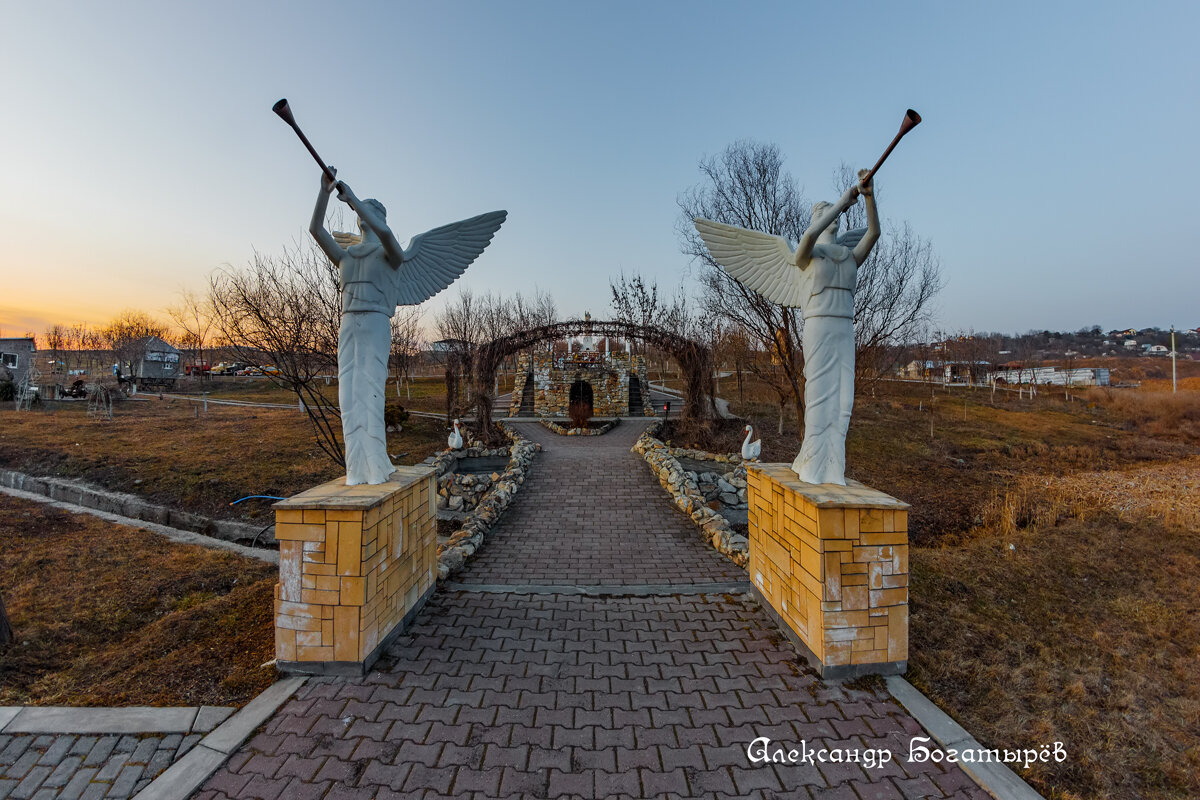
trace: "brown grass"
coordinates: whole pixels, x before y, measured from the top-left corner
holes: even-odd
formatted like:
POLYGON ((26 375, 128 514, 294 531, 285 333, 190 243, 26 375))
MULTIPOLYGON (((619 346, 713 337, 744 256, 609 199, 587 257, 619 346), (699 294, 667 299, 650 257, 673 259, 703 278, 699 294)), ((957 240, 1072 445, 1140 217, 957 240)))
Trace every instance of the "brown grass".
POLYGON ((273 658, 272 595, 277 572, 273 566, 225 552, 174 543, 154 534, 0 495, 0 583, 15 635, 14 643, 0 650, 0 704, 67 705, 243 705, 277 679, 274 668, 260 666, 273 658))
MULTIPOLYGON (((935 390, 905 383, 866 387, 857 400, 848 443, 849 475, 911 503, 912 562, 910 679, 988 747, 1029 747, 1063 740, 1071 757, 1021 774, 1049 798, 1180 798, 1200 796, 1200 488, 1200 431, 1195 427, 1196 399, 1138 390, 1095 391, 1068 403, 1058 391, 1030 400, 984 390, 935 390)), ((769 395, 761 394, 734 408, 750 417, 763 441, 764 461, 790 461, 799 449, 799 432, 789 415, 780 436, 769 395)), ((671 425, 663 435, 679 444, 733 452, 741 445, 740 422, 703 428, 671 425)))
MULTIPOLYGON (((81 479, 109 489, 133 493, 162 504, 209 516, 255 519, 270 515, 268 504, 249 502, 230 509, 229 502, 250 494, 288 496, 338 476, 343 471, 318 448, 306 416, 297 411, 210 405, 208 415, 197 416, 197 406, 189 401, 155 399, 125 401, 115 408, 113 422, 88 420, 85 403, 46 404, 41 411, 17 413, 10 406, 0 409, 0 466, 39 475, 53 475, 81 479)), ((388 452, 404 455, 394 460, 403 464, 418 463, 445 443, 444 426, 437 420, 413 416, 407 422, 402 433, 388 435, 388 452)))

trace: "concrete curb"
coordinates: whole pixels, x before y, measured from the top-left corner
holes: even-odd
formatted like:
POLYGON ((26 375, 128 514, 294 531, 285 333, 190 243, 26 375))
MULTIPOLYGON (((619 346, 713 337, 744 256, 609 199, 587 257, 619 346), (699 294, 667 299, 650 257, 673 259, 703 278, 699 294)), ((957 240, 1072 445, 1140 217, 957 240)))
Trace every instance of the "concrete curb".
MULTIPOLYGON (((260 532, 262 527, 230 520, 218 520, 151 503, 135 495, 107 490, 70 479, 47 476, 34 476, 13 470, 0 470, 0 487, 5 487, 96 510, 229 541, 252 541, 260 532)), ((268 532, 258 538, 268 543, 274 542, 273 534, 268 532)))
MULTIPOLYGON (((943 750, 987 750, 962 727, 901 676, 890 676, 885 679, 890 693, 929 733, 943 750)), ((987 793, 998 800, 1045 800, 1036 792, 1005 764, 993 762, 969 762, 958 761, 957 765, 987 793)))
POLYGON ((268 549, 248 547, 225 539, 220 539, 155 523, 52 498, 42 494, 0 485, 0 493, 26 500, 43 503, 73 513, 86 514, 115 523, 144 530, 161 535, 176 542, 223 549, 245 556, 273 564, 278 564, 278 551, 268 549))
POLYGON ((208 733, 235 711, 232 707, 145 707, 95 708, 36 706, 0 707, 0 734, 136 734, 149 733, 172 734, 208 733))
POLYGON ((443 581, 440 587, 445 590, 486 593, 541 594, 556 594, 594 596, 644 596, 742 593, 751 591, 752 586, 749 581, 719 582, 700 584, 617 584, 595 585, 559 584, 471 584, 443 581))
POLYGON ((277 682, 256 697, 246 706, 221 724, 135 796, 133 800, 184 800, 200 787, 250 735, 259 726, 298 690, 307 678, 288 678, 277 682))

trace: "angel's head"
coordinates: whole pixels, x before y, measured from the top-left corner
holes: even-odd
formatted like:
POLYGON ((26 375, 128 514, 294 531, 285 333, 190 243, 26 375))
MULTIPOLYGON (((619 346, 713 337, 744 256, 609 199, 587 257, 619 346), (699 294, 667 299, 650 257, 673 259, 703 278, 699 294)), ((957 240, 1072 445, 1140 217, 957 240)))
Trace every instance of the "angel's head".
MULTIPOLYGON (((812 221, 814 222, 829 209, 832 208, 832 204, 824 201, 819 201, 813 205, 811 216, 812 221)), ((839 224, 839 216, 835 216, 833 220, 819 235, 824 236, 836 237, 839 224)))
MULTIPOLYGON (((386 220, 386 208, 381 202, 375 199, 367 199, 363 201, 364 205, 370 206, 376 211, 382 219, 386 220)), ((363 236, 367 236, 372 230, 360 219, 358 221, 359 228, 363 236)))

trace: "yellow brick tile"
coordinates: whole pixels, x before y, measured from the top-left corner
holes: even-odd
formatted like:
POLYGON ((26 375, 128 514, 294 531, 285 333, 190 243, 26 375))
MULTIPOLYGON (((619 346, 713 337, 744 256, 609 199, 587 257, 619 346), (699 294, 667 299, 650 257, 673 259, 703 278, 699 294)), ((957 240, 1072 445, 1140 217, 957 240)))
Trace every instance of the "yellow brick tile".
POLYGON ((361 606, 364 602, 365 587, 364 583, 365 579, 360 577, 343 577, 339 579, 340 581, 340 605, 361 606))
POLYGON ((823 539, 840 539, 844 537, 845 529, 845 514, 843 509, 839 508, 818 509, 819 536, 823 539))
POLYGON ((303 617, 280 614, 275 617, 276 628, 286 629, 295 631, 300 630, 319 630, 321 621, 307 617, 303 617))
POLYGON ((341 661, 353 661, 361 658, 359 650, 359 612, 356 607, 340 606, 334 609, 334 659, 341 661))
POLYGON ((358 576, 362 575, 361 542, 362 527, 360 523, 350 523, 338 522, 338 537, 337 560, 338 574, 342 576, 358 576))
POLYGON ((879 509, 861 509, 859 517, 859 528, 861 532, 883 532, 885 528, 884 514, 885 512, 879 509))
POLYGON ((275 512, 277 525, 284 523, 303 523, 303 511, 299 509, 280 509, 275 512))
POLYGON ((307 524, 318 524, 324 526, 326 519, 324 509, 305 509, 303 512, 303 522, 307 524))
POLYGON ((326 517, 327 521, 347 522, 356 522, 361 525, 363 515, 363 511, 339 510, 326 510, 326 517))
POLYGON ((889 608, 888 621, 888 641, 887 652, 889 661, 905 661, 908 657, 908 610, 907 606, 889 608))
POLYGON ((297 523, 277 523, 275 529, 275 538, 280 541, 320 541, 324 539, 326 530, 325 525, 313 525, 297 523))
POLYGON ((335 591, 325 591, 314 589, 302 589, 301 596, 301 601, 307 603, 315 603, 333 606, 337 606, 339 602, 339 592, 335 591))
POLYGON ((863 610, 853 611, 826 611, 823 615, 824 628, 843 628, 847 627, 856 628, 869 626, 869 617, 867 611, 863 610))
POLYGON ((853 652, 851 658, 851 664, 867 664, 886 663, 888 660, 886 650, 862 650, 853 652))
POLYGON ((281 661, 296 661, 295 631, 290 629, 276 627, 275 632, 276 658, 281 661))
POLYGON ((333 647, 323 646, 321 647, 297 647, 296 660, 302 662, 318 662, 329 661, 333 659, 333 647))
POLYGON ((872 562, 865 565, 868 569, 868 584, 871 589, 881 589, 885 588, 883 584, 883 566, 881 562, 872 562))
POLYGON ((860 533, 860 509, 846 509, 844 522, 845 528, 845 538, 852 540, 856 540, 860 533))
POLYGON ((902 545, 907 544, 908 537, 906 532, 884 532, 880 533, 861 533, 859 541, 864 545, 902 545))
POLYGON ((897 510, 892 512, 893 516, 894 531, 899 532, 908 532, 908 511, 904 510, 897 510))
POLYGON ((863 610, 868 608, 868 591, 866 585, 845 585, 841 590, 842 606, 844 610, 863 610))
POLYGON ((907 603, 908 596, 907 589, 902 588, 898 589, 892 589, 870 590, 870 605, 874 608, 889 606, 899 605, 907 603))
POLYGON ((314 631, 296 631, 296 647, 318 647, 324 644, 322 640, 321 631, 318 630, 314 631))
POLYGON ((826 553, 823 558, 824 571, 823 575, 825 588, 824 595, 824 600, 829 601, 841 600, 841 572, 840 567, 841 563, 840 556, 836 553, 826 553))

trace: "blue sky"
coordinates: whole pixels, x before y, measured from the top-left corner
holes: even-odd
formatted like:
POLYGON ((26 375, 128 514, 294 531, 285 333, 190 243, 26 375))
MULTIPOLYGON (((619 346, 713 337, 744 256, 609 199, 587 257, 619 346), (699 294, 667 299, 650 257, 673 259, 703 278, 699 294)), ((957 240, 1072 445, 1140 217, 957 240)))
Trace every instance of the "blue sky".
POLYGON ((1194 42, 1200 11, 1197 3, 732 3, 400 2, 5 3, 0 34, 0 136, 9 178, 0 205, 7 291, 0 298, 0 330, 43 329, 47 320, 102 322, 126 306, 158 312, 184 287, 200 289, 213 267, 246 262, 253 248, 270 252, 304 236, 319 178, 315 164, 269 107, 285 95, 312 141, 361 197, 379 197, 401 242, 433 226, 495 208, 508 208, 509 220, 463 281, 476 290, 549 289, 564 314, 608 313, 608 276, 639 270, 671 288, 690 277, 676 237, 677 195, 698 180, 697 162, 739 138, 775 142, 812 200, 832 195, 832 174, 841 162, 869 167, 893 135, 907 106, 919 110, 926 121, 902 143, 878 177, 881 213, 933 240, 948 285, 937 301, 942 328, 975 330, 1200 325, 1197 226, 1191 223, 1200 66, 1194 42))

